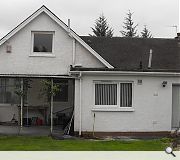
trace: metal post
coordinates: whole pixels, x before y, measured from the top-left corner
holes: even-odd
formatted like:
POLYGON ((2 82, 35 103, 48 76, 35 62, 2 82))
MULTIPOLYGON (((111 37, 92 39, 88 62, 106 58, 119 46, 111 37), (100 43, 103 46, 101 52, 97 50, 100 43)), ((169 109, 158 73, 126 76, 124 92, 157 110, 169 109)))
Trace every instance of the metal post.
POLYGON ((79 78, 80 76, 80 84, 79 89, 80 89, 79 93, 80 91, 79 96, 80 94, 79 101, 79 136, 81 136, 82 128, 82 114, 81 116, 82 112, 81 110, 82 108, 82 74, 81 72, 79 78))
POLYGON ((23 124, 23 93, 22 95, 23 91, 23 77, 21 80, 21 116, 20 114, 21 119, 20 123, 21 127, 22 130, 23 124))
POLYGON ((51 80, 51 135, 53 131, 53 92, 52 94, 53 90, 53 77, 51 80))
POLYGON ((72 47, 72 61, 73 67, 75 65, 75 61, 76 47, 76 41, 73 37, 73 41, 72 44, 73 42, 72 47))
POLYGON ((27 126, 29 126, 29 116, 28 109, 28 105, 27 107, 27 126))

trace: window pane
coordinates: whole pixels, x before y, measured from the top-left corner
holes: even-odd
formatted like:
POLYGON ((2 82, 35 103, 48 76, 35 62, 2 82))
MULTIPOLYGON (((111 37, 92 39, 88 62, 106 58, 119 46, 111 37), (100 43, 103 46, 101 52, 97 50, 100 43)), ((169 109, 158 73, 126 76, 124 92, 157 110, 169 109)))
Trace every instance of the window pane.
POLYGON ((121 83, 120 86, 120 106, 123 107, 132 107, 132 83, 121 83))
POLYGON ((60 90, 54 97, 54 101, 57 102, 68 102, 68 80, 54 80, 54 84, 59 84, 60 86, 60 90))
POLYGON ((17 79, 7 78, 0 78, 0 103, 4 103, 13 104, 19 103, 19 98, 17 94, 15 94, 15 81, 17 81, 17 79))
POLYGON ((36 52, 52 52, 52 44, 53 34, 44 34, 34 33, 34 44, 33 51, 36 52))
POLYGON ((117 105, 117 84, 95 84, 95 105, 117 105))
POLYGON ((5 101, 5 97, 6 87, 5 88, 6 84, 5 78, 1 78, 0 81, 0 103, 3 103, 5 101))

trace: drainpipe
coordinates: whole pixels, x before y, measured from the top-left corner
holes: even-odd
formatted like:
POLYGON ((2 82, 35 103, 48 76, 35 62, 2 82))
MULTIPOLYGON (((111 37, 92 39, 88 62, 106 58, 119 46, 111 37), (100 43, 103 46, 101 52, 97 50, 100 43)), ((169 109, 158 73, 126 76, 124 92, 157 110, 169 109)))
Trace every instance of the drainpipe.
POLYGON ((70 21, 70 19, 68 19, 68 34, 72 39, 72 64, 74 67, 75 61, 75 48, 76 46, 75 47, 76 43, 75 45, 76 41, 71 34, 70 21))
POLYGON ((21 116, 20 114, 20 120, 21 118, 20 122, 21 130, 23 126, 23 77, 21 80, 21 107, 20 112, 21 116))
POLYGON ((52 135, 53 129, 53 93, 52 95, 53 87, 53 78, 51 78, 51 129, 50 130, 52 135))
POLYGON ((75 59, 76 45, 76 41, 73 37, 72 46, 72 64, 74 67, 75 63, 75 59))
POLYGON ((81 136, 82 130, 82 110, 81 112, 82 106, 82 74, 81 71, 79 76, 80 80, 80 88, 79 86, 80 90, 80 94, 78 95, 80 95, 79 100, 79 136, 81 136))

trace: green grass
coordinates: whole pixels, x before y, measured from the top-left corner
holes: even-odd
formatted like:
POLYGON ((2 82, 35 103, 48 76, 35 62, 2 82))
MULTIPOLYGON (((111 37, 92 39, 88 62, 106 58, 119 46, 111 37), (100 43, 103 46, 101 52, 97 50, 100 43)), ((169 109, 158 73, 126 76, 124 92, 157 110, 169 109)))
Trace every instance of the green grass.
POLYGON ((0 150, 3 151, 160 151, 164 150, 166 146, 169 146, 171 140, 167 139, 146 140, 135 140, 131 141, 115 140, 107 141, 87 140, 78 140, 80 139, 74 140, 55 140, 50 137, 38 137, 18 136, 0 136, 0 150))

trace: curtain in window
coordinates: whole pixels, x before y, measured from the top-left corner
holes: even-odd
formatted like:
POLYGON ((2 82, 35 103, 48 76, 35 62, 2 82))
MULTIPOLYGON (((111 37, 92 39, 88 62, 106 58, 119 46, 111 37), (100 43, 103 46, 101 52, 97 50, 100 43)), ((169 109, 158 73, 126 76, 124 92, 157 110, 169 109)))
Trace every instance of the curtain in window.
POLYGON ((117 105, 117 84, 95 84, 95 105, 117 105))
POLYGON ((132 107, 132 83, 120 83, 120 106, 123 107, 132 107))

